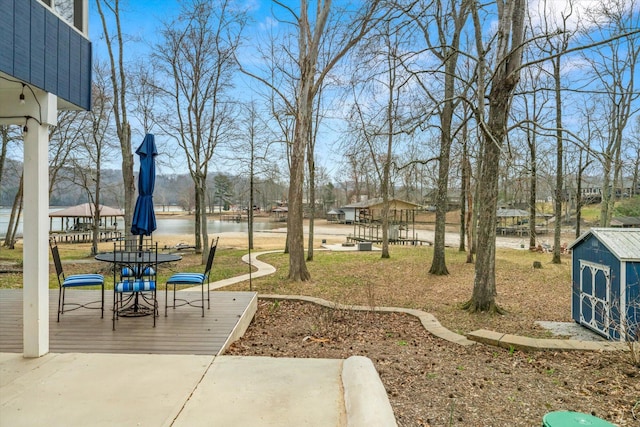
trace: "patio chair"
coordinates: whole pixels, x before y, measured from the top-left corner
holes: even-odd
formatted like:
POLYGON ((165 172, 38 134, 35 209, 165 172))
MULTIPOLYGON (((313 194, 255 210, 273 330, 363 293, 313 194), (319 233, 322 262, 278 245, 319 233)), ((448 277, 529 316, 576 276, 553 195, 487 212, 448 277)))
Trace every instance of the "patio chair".
POLYGON ((197 307, 202 309, 202 317, 204 317, 204 310, 205 302, 204 287, 206 282, 206 294, 207 309, 210 309, 210 287, 209 274, 212 267, 218 241, 218 236, 212 242, 209 252, 204 273, 195 273, 181 272, 173 274, 168 280, 165 287, 165 317, 167 316, 168 304, 168 289, 171 284, 173 287, 173 308, 179 307, 185 305, 189 305, 193 307, 197 307), (201 298, 190 300, 186 298, 176 298, 176 286, 187 286, 192 287, 198 285, 201 287, 201 298))
POLYGON ((114 331, 116 327, 116 321, 121 317, 133 317, 152 316, 154 328, 158 314, 156 275, 157 269, 157 243, 147 240, 133 247, 124 240, 114 243, 114 254, 113 259, 116 265, 113 270, 114 278, 113 311, 112 321, 114 331))
POLYGON ((59 297, 58 304, 57 321, 60 322, 60 315, 64 314, 66 306, 71 306, 66 311, 72 311, 80 308, 95 309, 101 309, 101 319, 104 313, 104 276, 100 274, 77 274, 65 276, 62 265, 56 240, 53 237, 49 242, 57 278, 59 285, 59 297), (85 303, 69 302, 65 302, 66 290, 68 288, 88 287, 89 286, 101 286, 101 299, 85 303), (101 303, 99 307, 95 306, 97 303, 101 303))

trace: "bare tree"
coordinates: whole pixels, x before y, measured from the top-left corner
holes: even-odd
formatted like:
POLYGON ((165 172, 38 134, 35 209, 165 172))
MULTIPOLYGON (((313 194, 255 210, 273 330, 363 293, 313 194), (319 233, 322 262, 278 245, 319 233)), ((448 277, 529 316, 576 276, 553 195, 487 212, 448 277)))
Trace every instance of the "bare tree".
MULTIPOLYGON (((508 117, 514 90, 520 78, 524 32, 525 0, 496 0, 498 16, 497 37, 497 45, 495 51, 495 66, 490 82, 491 86, 488 98, 489 106, 487 122, 480 116, 478 121, 483 133, 482 162, 478 185, 479 190, 478 233, 474 285, 471 299, 465 304, 465 308, 472 312, 483 311, 502 312, 495 302, 496 291, 495 274, 495 252, 497 199, 498 191, 498 171, 501 151, 506 134, 508 117)), ((482 58, 486 51, 482 44, 482 35, 483 29, 477 16, 477 4, 472 7, 476 37, 479 48, 477 54, 482 58)), ((479 104, 478 109, 482 111, 484 103, 484 93, 478 88, 479 104)), ((483 76, 479 74, 479 82, 483 76)))
POLYGON ((101 22, 108 53, 111 84, 111 88, 113 92, 113 116, 115 120, 117 134, 120 145, 122 160, 122 172, 124 188, 124 228, 125 236, 130 235, 132 221, 135 193, 135 184, 133 170, 134 163, 131 142, 131 130, 127 112, 127 97, 128 93, 126 72, 124 61, 124 36, 121 25, 120 0, 95 0, 101 22), (110 29, 111 19, 115 28, 115 34, 112 39, 110 29))
POLYGON ((81 122, 87 125, 78 128, 78 144, 71 156, 71 161, 74 167, 74 182, 83 188, 93 208, 92 229, 92 244, 91 251, 92 255, 97 254, 100 228, 101 190, 102 185, 101 170, 104 158, 108 158, 109 152, 112 147, 109 141, 112 140, 109 130, 112 123, 113 107, 113 100, 108 94, 109 89, 106 74, 106 69, 97 64, 94 68, 94 77, 92 87, 92 110, 81 114, 89 118, 81 122))
MULTIPOLYGON (((253 249, 254 206, 258 205, 256 197, 258 176, 269 169, 269 159, 270 155, 269 150, 270 146, 267 142, 264 131, 267 127, 254 100, 243 105, 243 111, 241 115, 241 122, 237 143, 232 145, 234 156, 236 161, 240 161, 239 169, 243 175, 248 176, 249 184, 247 209, 248 219, 248 239, 249 249, 253 249)), ((217 194, 219 197, 229 190, 223 187, 227 186, 223 184, 217 194)), ((220 177, 216 182, 221 182, 220 177)))
POLYGON ((207 260, 208 240, 206 202, 208 168, 216 147, 233 137, 235 111, 235 102, 229 94, 233 74, 236 69, 235 54, 245 22, 244 13, 233 7, 230 1, 224 0, 213 3, 203 0, 193 0, 185 4, 179 17, 162 30, 163 42, 158 46, 154 55, 159 69, 167 78, 170 84, 156 88, 166 100, 169 113, 162 119, 160 126, 169 134, 174 135, 186 158, 186 162, 194 185, 196 214, 194 235, 196 250, 202 250, 203 263, 207 260))
POLYGON ((636 69, 640 48, 640 36, 637 31, 640 26, 640 16, 637 12, 637 0, 603 0, 595 5, 585 23, 585 33, 595 42, 604 39, 608 39, 606 43, 595 46, 583 59, 591 65, 594 78, 600 90, 605 121, 604 145, 597 156, 603 167, 602 199, 600 215, 600 226, 609 226, 615 202, 615 195, 620 179, 620 167, 621 145, 629 118, 637 111, 638 107, 635 103, 640 97, 636 84, 636 69), (627 34, 624 38, 614 36, 627 34))
MULTIPOLYGON (((367 73, 361 77, 364 82, 360 94, 356 94, 354 86, 354 117, 350 120, 355 128, 354 132, 361 141, 362 150, 369 153, 369 160, 380 188, 379 193, 382 198, 381 224, 382 232, 382 258, 389 258, 389 201, 393 187, 391 174, 394 163, 394 146, 398 143, 399 135, 407 131, 403 128, 406 123, 407 100, 411 98, 407 83, 412 77, 401 68, 403 45, 403 41, 407 39, 407 34, 388 20, 377 27, 377 31, 367 45, 374 50, 367 52, 367 73), (363 100, 362 91, 371 95, 363 100)), ((357 63, 363 63, 361 57, 357 63)))
POLYGON ((271 81, 271 76, 266 78, 244 69, 245 72, 265 84, 273 90, 287 107, 286 112, 294 115, 294 128, 290 154, 290 178, 288 199, 287 246, 289 253, 289 279, 295 281, 305 281, 311 278, 305 262, 303 224, 303 189, 305 157, 313 119, 314 101, 327 75, 335 66, 370 30, 380 19, 376 16, 380 9, 380 0, 375 0, 365 3, 360 11, 353 16, 341 16, 337 21, 348 27, 338 34, 339 39, 332 44, 331 50, 327 49, 327 54, 323 56, 323 63, 319 63, 319 53, 326 36, 327 23, 336 12, 332 7, 332 0, 316 1, 315 11, 310 15, 309 11, 310 5, 307 0, 300 0, 300 8, 295 10, 283 2, 273 0, 291 16, 290 24, 294 25, 297 36, 297 54, 288 51, 292 58, 296 57, 295 70, 289 77, 296 81, 295 99, 289 100, 286 95, 279 90, 275 82, 271 81))
MULTIPOLYGON (((455 109, 462 99, 456 96, 456 87, 458 59, 460 52, 460 42, 469 13, 471 0, 440 1, 436 0, 428 4, 425 9, 416 11, 408 10, 421 31, 428 52, 435 56, 442 66, 442 99, 431 99, 434 103, 439 104, 438 113, 439 117, 440 143, 438 182, 436 189, 436 217, 433 258, 429 272, 436 275, 448 275, 445 256, 445 233, 446 215, 448 208, 448 189, 450 169, 450 156, 453 139, 452 130, 455 109)), ((418 79, 426 98, 433 98, 434 88, 422 80, 418 79)), ((428 80, 432 80, 434 72, 427 72, 422 70, 428 80)), ((419 2, 414 2, 415 7, 425 7, 419 2)))

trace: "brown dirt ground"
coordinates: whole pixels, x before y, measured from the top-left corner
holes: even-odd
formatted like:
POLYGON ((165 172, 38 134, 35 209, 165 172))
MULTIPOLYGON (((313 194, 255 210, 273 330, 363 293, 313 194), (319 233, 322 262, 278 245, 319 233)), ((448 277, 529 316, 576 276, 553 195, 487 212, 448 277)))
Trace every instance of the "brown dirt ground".
POLYGON ((410 315, 336 310, 304 302, 260 300, 258 312, 246 334, 228 350, 228 354, 279 357, 324 358, 346 358, 352 355, 367 356, 373 361, 386 389, 399 426, 540 426, 545 413, 558 410, 568 410, 590 413, 622 426, 640 426, 640 374, 623 353, 577 352, 544 352, 526 353, 477 344, 469 347, 463 347, 437 338, 426 332, 419 322, 410 315))

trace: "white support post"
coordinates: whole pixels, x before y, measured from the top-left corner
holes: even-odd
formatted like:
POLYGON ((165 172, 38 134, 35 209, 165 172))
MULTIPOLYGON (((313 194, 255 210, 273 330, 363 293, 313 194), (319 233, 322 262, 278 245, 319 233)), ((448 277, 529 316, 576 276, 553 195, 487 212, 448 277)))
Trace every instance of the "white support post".
POLYGON ((49 352, 49 299, 48 212, 49 208, 48 193, 48 144, 49 140, 48 125, 56 123, 56 96, 49 94, 39 96, 40 106, 31 117, 42 117, 42 124, 31 118, 27 123, 28 130, 24 134, 24 179, 23 198, 24 202, 23 251, 23 357, 39 357, 49 352))

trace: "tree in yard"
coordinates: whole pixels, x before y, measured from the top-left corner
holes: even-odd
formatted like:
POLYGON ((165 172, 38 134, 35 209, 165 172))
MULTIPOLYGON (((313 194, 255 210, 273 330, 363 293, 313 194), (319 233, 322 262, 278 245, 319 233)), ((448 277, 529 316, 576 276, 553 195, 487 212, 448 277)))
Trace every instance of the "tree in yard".
MULTIPOLYGON (((526 0, 496 0, 498 19, 495 52, 495 66, 490 81, 488 117, 486 123, 481 113, 477 115, 482 132, 483 142, 480 162, 482 162, 478 184, 478 230, 474 285, 471 299, 465 304, 465 308, 472 312, 482 311, 497 312, 503 311, 495 304, 496 289, 495 274, 495 253, 499 165, 501 151, 506 135, 507 123, 513 92, 519 82, 524 38, 524 18, 526 6, 526 0)), ((478 18, 477 3, 471 6, 477 43, 479 47, 477 53, 481 62, 486 51, 482 44, 483 29, 478 18)), ((484 94, 482 80, 484 76, 481 72, 478 76, 479 86, 478 90, 479 110, 484 110, 484 94)))
POLYGON ((158 45, 154 56, 157 68, 169 84, 156 87, 170 113, 158 120, 158 124, 167 134, 174 135, 185 156, 188 169, 194 185, 196 210, 194 235, 196 250, 201 250, 203 263, 207 261, 208 245, 206 189, 209 164, 217 146, 230 140, 234 134, 234 121, 237 114, 235 103, 229 92, 236 69, 235 54, 246 18, 230 1, 220 0, 214 3, 203 0, 193 0, 183 4, 181 15, 162 30, 163 41, 158 45))
POLYGON ((602 166, 602 198, 600 214, 600 226, 606 227, 610 224, 615 203, 615 189, 619 187, 620 179, 622 142, 629 118, 638 110, 637 102, 640 96, 636 82, 637 61, 640 54, 640 15, 637 11, 637 0, 604 0, 594 5, 584 22, 586 37, 598 44, 587 54, 583 55, 583 59, 590 65, 601 103, 603 122, 603 142, 596 156, 602 166), (608 41, 603 44, 599 41, 604 39, 608 41))
MULTIPOLYGON (((267 151, 269 147, 265 140, 263 132, 265 125, 261 118, 255 102, 245 103, 242 114, 242 122, 239 136, 237 144, 234 144, 234 152, 241 162, 241 174, 249 177, 249 185, 247 209, 248 221, 248 239, 249 249, 253 249, 253 226, 254 206, 257 204, 256 199, 256 186, 257 176, 267 168, 266 165, 268 157, 267 151), (236 153, 244 153, 239 155, 236 153)), ((218 175, 216 183, 220 183, 220 188, 216 187, 216 197, 230 191, 231 183, 227 180, 224 184, 224 175, 218 175)))
MULTIPOLYGON (((12 205, 12 209, 7 226, 5 237, 2 245, 10 249, 14 249, 15 237, 22 207, 23 174, 19 172, 20 176, 19 183, 16 189, 16 193, 14 196, 14 201, 12 205)), ((0 132, 1 144, 0 151, 0 184, 5 184, 5 187, 1 187, 5 192, 7 179, 3 179, 3 174, 8 175, 5 166, 10 143, 17 142, 20 137, 17 131, 18 127, 6 125, 0 125, 0 132)))
MULTIPOLYGON (((461 97, 456 96, 456 81, 458 77, 457 71, 460 42, 470 9, 471 0, 461 0, 447 1, 437 0, 429 4, 425 10, 408 11, 418 26, 425 42, 427 51, 436 57, 442 69, 442 97, 438 109, 440 137, 439 169, 435 203, 436 209, 436 218, 433 257, 429 272, 435 275, 448 275, 445 256, 445 231, 446 215, 448 208, 448 185, 450 169, 450 156, 453 139, 452 130, 455 109, 461 101, 461 97)), ((424 82, 422 78, 417 79, 427 99, 432 97, 433 87, 424 82)), ((426 79, 432 80, 434 75, 423 70, 426 79)), ((415 2, 413 6, 418 7, 423 3, 415 2)))
POLYGON ((362 39, 379 20, 380 0, 374 0, 363 3, 362 9, 353 16, 337 15, 330 0, 323 1, 317 0, 315 9, 310 13, 310 1, 300 0, 300 6, 295 10, 282 1, 273 1, 291 15, 290 23, 294 26, 297 37, 297 51, 287 51, 288 55, 296 61, 291 77, 297 83, 294 100, 290 100, 278 88, 273 76, 263 77, 244 69, 246 73, 259 80, 273 90, 287 107, 286 112, 294 117, 293 138, 290 149, 290 169, 288 203, 287 246, 289 253, 289 279, 295 281, 305 281, 311 278, 305 262, 303 224, 303 192, 305 157, 312 128, 314 101, 327 75, 344 56, 362 39), (327 33, 328 22, 335 16, 337 22, 345 26, 344 31, 327 33), (324 42, 325 54, 320 62, 320 51, 324 42), (331 37, 333 42, 330 47, 326 37, 331 37))
MULTIPOLYGON (((367 74, 362 76, 363 83, 359 83, 361 93, 357 93, 354 84, 354 101, 353 116, 350 120, 354 128, 354 133, 360 142, 358 150, 369 153, 370 157, 369 161, 375 174, 376 181, 380 184, 380 194, 382 198, 381 226, 382 230, 382 258, 389 258, 389 200, 392 186, 391 179, 391 169, 394 162, 394 146, 398 141, 398 136, 404 131, 403 126, 406 122, 406 115, 409 108, 406 104, 410 96, 408 81, 412 77, 407 73, 403 73, 401 53, 404 49, 403 45, 406 35, 389 20, 378 26, 378 31, 367 46, 375 46, 372 52, 366 52, 368 60, 367 74), (368 97, 363 96, 363 92, 368 93, 368 97)), ((363 63, 362 58, 358 63, 363 63)))
MULTIPOLYGON (((541 47, 542 52, 549 56, 552 67, 553 87, 555 106, 555 131, 556 153, 556 174, 554 205, 554 239, 552 263, 557 264, 561 263, 561 248, 562 202, 564 198, 564 173, 563 169, 564 161, 564 149, 563 108, 561 69, 561 63, 563 56, 569 47, 569 43, 576 30, 570 30, 568 23, 572 16, 574 6, 569 1, 566 11, 561 12, 561 22, 553 24, 558 26, 557 32, 558 36, 545 38, 545 45, 541 47)), ((547 35, 553 32, 551 28, 544 28, 543 30, 547 35)), ((550 17, 545 17, 545 23, 551 22, 550 17)))
POLYGON ((108 86, 106 79, 106 70, 98 64, 94 67, 94 77, 92 87, 92 111, 82 113, 82 123, 86 125, 78 128, 78 143, 70 158, 74 171, 73 181, 84 190, 93 208, 93 219, 91 255, 98 254, 102 178, 101 171, 103 159, 108 157, 111 146, 109 142, 112 138, 109 132, 113 111, 113 103, 111 97, 107 94, 108 86))
POLYGON ((223 209, 228 211, 233 194, 232 187, 233 187, 232 183, 230 179, 227 175, 223 174, 218 174, 213 178, 214 194, 214 203, 218 203, 219 209, 221 214, 223 209))
POLYGON ((94 0, 100 17, 109 59, 109 67, 111 83, 113 111, 118 139, 120 143, 122 162, 122 173, 124 188, 124 227, 125 237, 130 235, 135 197, 136 195, 133 168, 134 162, 131 144, 131 130, 127 112, 127 80, 124 61, 124 36, 121 25, 120 0, 94 0), (110 21, 116 27, 113 39, 110 30, 110 21))

